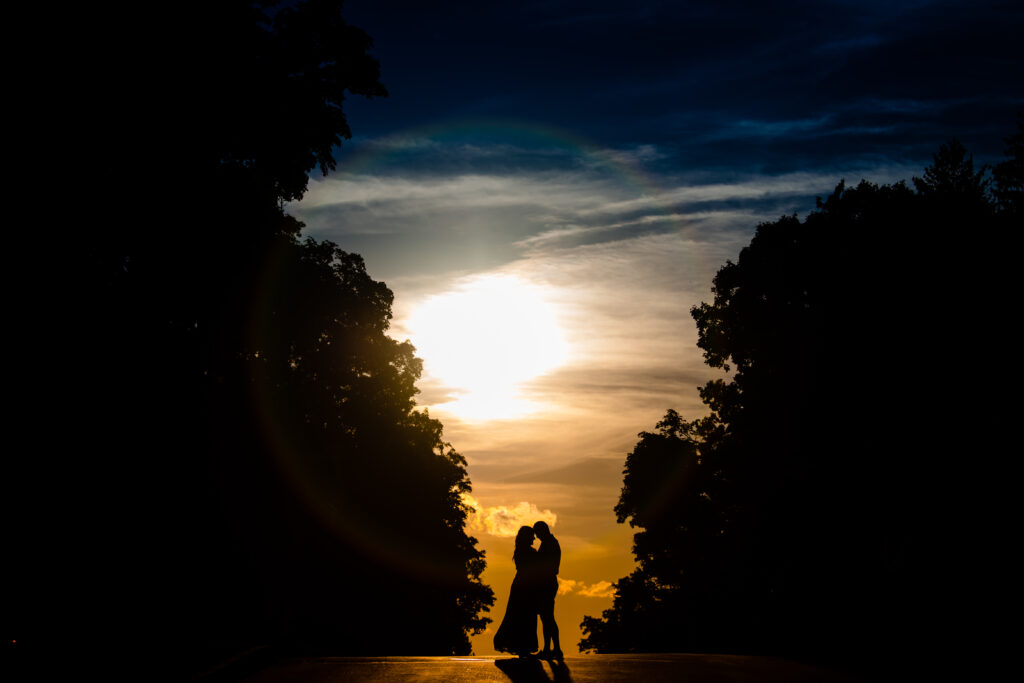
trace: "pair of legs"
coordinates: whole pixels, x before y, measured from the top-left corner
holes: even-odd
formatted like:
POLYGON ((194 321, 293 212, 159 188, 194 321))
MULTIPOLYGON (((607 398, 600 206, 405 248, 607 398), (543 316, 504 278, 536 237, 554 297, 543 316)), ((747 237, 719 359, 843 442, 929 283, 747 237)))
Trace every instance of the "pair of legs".
POLYGON ((542 654, 549 653, 558 658, 562 658, 562 652, 560 646, 558 626, 554 618, 554 593, 548 598, 542 599, 539 610, 539 614, 542 624, 544 643, 542 654))

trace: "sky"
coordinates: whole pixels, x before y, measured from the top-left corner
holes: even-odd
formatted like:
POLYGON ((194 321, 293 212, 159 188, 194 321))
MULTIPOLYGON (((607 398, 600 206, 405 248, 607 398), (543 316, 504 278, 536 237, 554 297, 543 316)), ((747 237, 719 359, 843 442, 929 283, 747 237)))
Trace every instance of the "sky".
POLYGON ((353 138, 338 151, 338 168, 326 178, 314 173, 306 196, 287 210, 306 223, 305 233, 364 256, 370 276, 387 283, 395 295, 392 336, 415 344, 426 365, 417 402, 445 424, 445 438, 466 457, 473 486, 470 530, 487 554, 485 580, 497 594, 490 629, 472 640, 476 654, 492 654, 491 638, 504 612, 512 576, 513 537, 519 525, 546 519, 562 546, 561 590, 555 606, 564 650, 575 653, 582 615, 597 616, 611 604, 611 583, 632 571, 632 529, 614 520, 624 461, 641 431, 652 429, 669 407, 692 419, 706 414, 695 388, 720 374, 704 365, 690 308, 711 299, 711 278, 751 239, 758 223, 794 213, 804 216, 842 180, 887 183, 921 174, 940 144, 956 136, 980 163, 996 163, 1024 105, 1024 56, 1012 41, 1024 33, 1024 10, 1018 2, 826 1, 811 2, 407 2, 348 0, 344 16, 371 36, 389 97, 345 101, 353 138))

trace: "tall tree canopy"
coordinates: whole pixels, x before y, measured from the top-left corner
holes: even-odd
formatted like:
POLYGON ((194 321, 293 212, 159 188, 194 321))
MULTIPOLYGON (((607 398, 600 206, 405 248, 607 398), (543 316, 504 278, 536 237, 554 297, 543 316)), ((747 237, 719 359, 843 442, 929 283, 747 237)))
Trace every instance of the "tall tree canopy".
POLYGON ((131 29, 91 26, 96 49, 88 53, 90 88, 102 111, 82 112, 90 130, 83 158, 93 160, 93 180, 111 192, 103 221, 73 232, 74 256, 47 313, 61 320, 45 342, 55 347, 45 361, 58 383, 38 388, 40 458, 25 457, 21 488, 11 505, 34 524, 20 528, 25 589, 11 612, 25 647, 62 648, 74 643, 94 652, 112 649, 159 661, 168 676, 195 670, 252 647, 266 645, 329 653, 468 653, 470 635, 484 629, 493 595, 479 580, 485 559, 465 530, 463 495, 470 487, 463 458, 442 439, 442 425, 414 407, 421 366, 411 346, 387 337, 393 294, 369 276, 361 258, 330 243, 299 239, 302 225, 284 213, 284 203, 303 196, 309 171, 333 169, 337 145, 351 134, 342 107, 346 95, 386 96, 368 36, 342 20, 339 0, 262 1, 232 0, 189 11, 141 6, 131 29))
POLYGON ((997 204, 1001 211, 1008 214, 1012 218, 1019 219, 1021 208, 1024 204, 1024 111, 1018 114, 1016 133, 1005 139, 1007 146, 1005 153, 1006 159, 996 164, 993 171, 994 177, 994 194, 997 199, 997 204))
MULTIPOLYGON (((996 453, 995 438, 1006 410, 977 400, 998 395, 999 377, 978 372, 976 364, 1005 325, 1008 276, 1000 246, 1015 209, 1005 181, 997 174, 994 194, 964 148, 955 141, 943 146, 913 191, 903 183, 879 186, 865 181, 850 189, 843 183, 803 221, 791 215, 759 226, 751 243, 713 278, 714 300, 692 309, 706 363, 728 373, 699 389, 710 415, 691 424, 670 410, 655 433, 644 433, 627 459, 617 518, 641 529, 635 536, 636 571, 616 584, 615 604, 599 618, 586 617, 581 648, 599 651, 720 651, 781 654, 865 669, 895 657, 904 662, 940 646, 963 647, 974 629, 966 586, 987 537, 979 520, 956 499, 993 484, 964 454, 996 453), (968 312, 985 321, 992 336, 980 335, 968 312)), ((1001 516, 994 511, 981 515, 988 526, 1001 516)), ((898 678, 905 669, 884 668, 898 678)))

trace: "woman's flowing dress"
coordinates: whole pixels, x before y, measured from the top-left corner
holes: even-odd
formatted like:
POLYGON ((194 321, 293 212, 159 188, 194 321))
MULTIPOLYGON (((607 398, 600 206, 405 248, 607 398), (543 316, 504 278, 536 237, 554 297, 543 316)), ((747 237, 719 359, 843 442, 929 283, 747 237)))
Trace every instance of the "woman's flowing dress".
POLYGON ((537 551, 531 548, 516 554, 515 561, 517 572, 512 584, 505 614, 493 640, 495 650, 521 655, 532 653, 538 650, 537 627, 537 551))

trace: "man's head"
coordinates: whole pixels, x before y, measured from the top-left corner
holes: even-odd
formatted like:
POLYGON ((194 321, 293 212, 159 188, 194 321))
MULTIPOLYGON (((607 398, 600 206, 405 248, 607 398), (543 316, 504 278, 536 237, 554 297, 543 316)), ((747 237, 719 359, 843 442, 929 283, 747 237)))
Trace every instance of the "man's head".
POLYGON ((533 529, 537 537, 542 541, 544 541, 552 535, 546 522, 542 521, 538 521, 533 525, 533 529))

